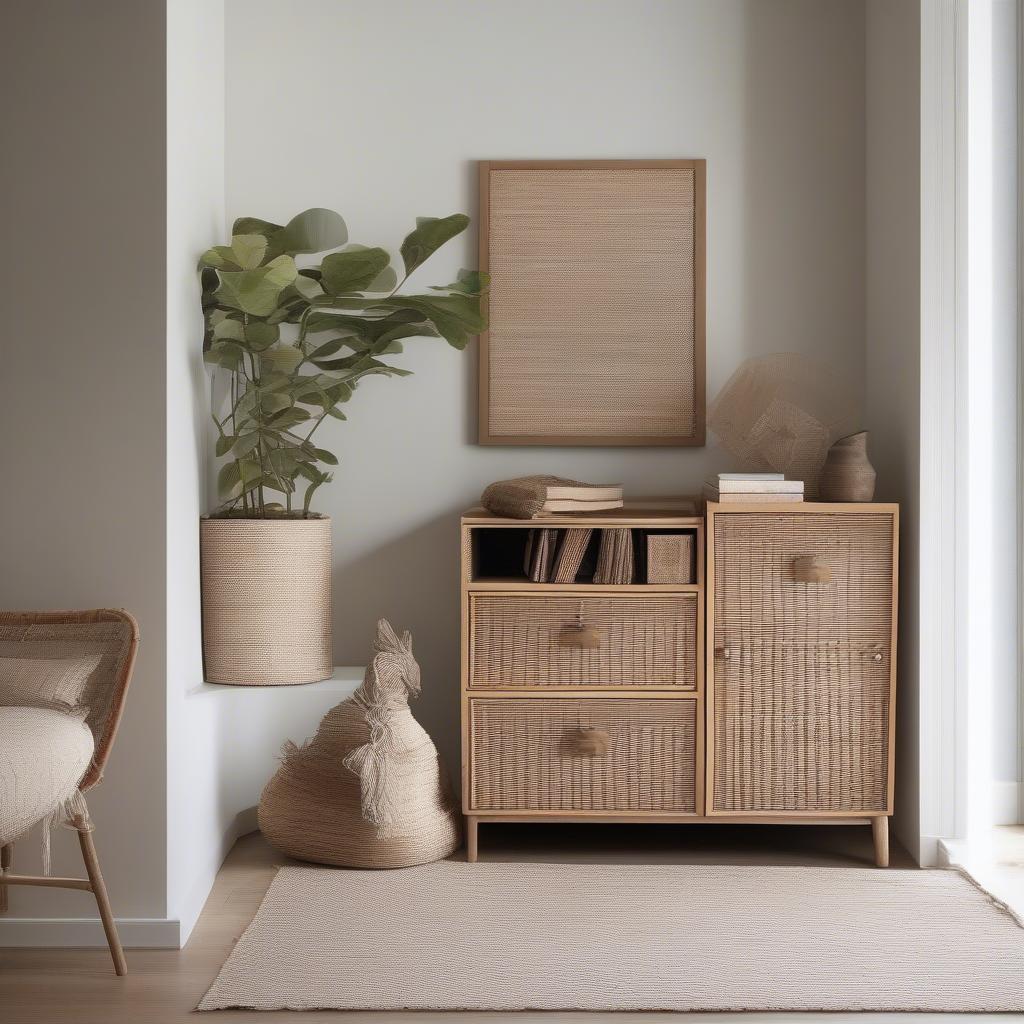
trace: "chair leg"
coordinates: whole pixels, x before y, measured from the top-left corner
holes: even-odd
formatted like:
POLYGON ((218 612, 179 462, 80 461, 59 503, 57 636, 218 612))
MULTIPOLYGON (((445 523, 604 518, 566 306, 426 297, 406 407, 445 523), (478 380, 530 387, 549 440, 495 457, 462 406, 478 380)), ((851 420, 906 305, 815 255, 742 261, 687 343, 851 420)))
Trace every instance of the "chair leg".
POLYGON ((0 846, 0 914, 5 914, 8 909, 8 886, 2 884, 2 877, 5 872, 9 871, 13 864, 13 843, 0 846))
POLYGON ((116 973, 119 977, 127 974, 127 965, 116 927, 104 881, 100 869, 91 830, 79 828, 78 834, 84 862, 93 893, 95 897, 116 973))

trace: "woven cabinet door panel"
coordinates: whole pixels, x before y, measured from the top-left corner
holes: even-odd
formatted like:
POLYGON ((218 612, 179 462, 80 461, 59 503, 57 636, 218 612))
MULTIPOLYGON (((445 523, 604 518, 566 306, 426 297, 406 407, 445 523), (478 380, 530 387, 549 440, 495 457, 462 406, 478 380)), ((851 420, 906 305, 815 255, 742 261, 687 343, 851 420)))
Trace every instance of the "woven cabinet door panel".
POLYGON ((893 518, 887 513, 752 513, 715 516, 714 686, 713 691, 714 763, 713 810, 741 812, 851 812, 887 809, 893 570, 893 518), (801 563, 811 559, 824 578, 807 583, 801 575, 801 563))
POLYGON ((695 594, 635 597, 515 596, 477 594, 471 600, 470 686, 474 689, 545 686, 633 686, 668 687, 692 691, 696 686, 696 636, 697 602, 695 594), (597 646, 589 647, 575 644, 576 634, 585 632, 597 646))
POLYGON ((471 783, 470 803, 473 810, 666 812, 689 813, 695 810, 696 726, 696 700, 522 699, 479 699, 470 701, 471 783))

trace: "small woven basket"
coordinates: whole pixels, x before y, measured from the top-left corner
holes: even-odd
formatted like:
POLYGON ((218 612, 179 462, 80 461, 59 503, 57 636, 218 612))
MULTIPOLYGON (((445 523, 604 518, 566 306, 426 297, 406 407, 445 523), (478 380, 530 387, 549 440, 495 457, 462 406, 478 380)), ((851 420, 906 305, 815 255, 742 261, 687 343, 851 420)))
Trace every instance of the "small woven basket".
POLYGON ((647 537, 647 584, 694 584, 694 534, 652 534, 647 537))
POLYGON ((333 675, 331 612, 331 523, 328 517, 264 520, 202 517, 200 524, 204 673, 208 682, 242 685, 287 685, 319 681, 333 675))

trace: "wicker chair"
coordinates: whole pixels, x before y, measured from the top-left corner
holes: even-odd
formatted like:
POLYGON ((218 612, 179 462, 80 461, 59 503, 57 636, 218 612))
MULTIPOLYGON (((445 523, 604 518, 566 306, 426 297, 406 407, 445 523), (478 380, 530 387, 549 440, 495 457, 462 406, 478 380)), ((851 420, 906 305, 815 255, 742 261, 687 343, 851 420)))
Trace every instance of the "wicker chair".
MULTIPOLYGON (((87 710, 85 721, 91 731, 93 739, 92 758, 78 784, 78 791, 84 793, 99 782, 118 728, 138 646, 138 627, 134 618, 124 610, 101 609, 84 611, 30 612, 0 612, 0 658, 67 658, 101 654, 101 660, 82 698, 87 710)), ((0 848, 0 913, 6 910, 8 885, 60 886, 92 892, 95 897, 117 975, 126 975, 127 968, 93 842, 92 827, 84 802, 76 796, 77 808, 68 821, 77 831, 88 878, 69 878, 15 874, 12 870, 14 838, 0 848)))

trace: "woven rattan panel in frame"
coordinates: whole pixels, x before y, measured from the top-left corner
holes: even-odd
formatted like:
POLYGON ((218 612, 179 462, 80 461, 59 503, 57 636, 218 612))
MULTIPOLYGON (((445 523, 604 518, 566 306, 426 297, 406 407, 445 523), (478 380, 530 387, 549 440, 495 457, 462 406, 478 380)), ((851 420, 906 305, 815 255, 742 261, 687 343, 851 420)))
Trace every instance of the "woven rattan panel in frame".
POLYGON ((695 595, 672 595, 644 597, 510 596, 477 594, 471 598, 471 641, 470 686, 477 689, 525 686, 659 686, 693 690, 696 685, 696 626, 697 604, 695 595), (596 632, 601 644, 596 648, 565 645, 563 633, 571 640, 575 627, 581 625, 596 632))
POLYGON ((695 805, 695 736, 696 700, 628 700, 524 698, 470 700, 471 760, 471 805, 474 810, 629 811, 693 812, 695 805), (580 730, 598 730, 607 736, 607 750, 602 754, 580 754, 572 742, 580 730))
POLYGON ((489 437, 646 439, 692 437, 698 432, 695 337, 695 171, 693 167, 523 168, 490 170, 487 200, 489 231, 488 267, 492 281, 489 298, 487 412, 489 437))
POLYGON ((893 520, 890 514, 751 514, 716 515, 714 529, 715 579, 714 778, 713 809, 720 811, 866 811, 887 809, 888 737, 893 569, 893 520), (832 579, 819 583, 798 582, 794 572, 794 559, 815 555, 829 566, 832 579))

